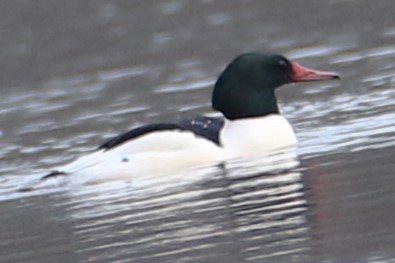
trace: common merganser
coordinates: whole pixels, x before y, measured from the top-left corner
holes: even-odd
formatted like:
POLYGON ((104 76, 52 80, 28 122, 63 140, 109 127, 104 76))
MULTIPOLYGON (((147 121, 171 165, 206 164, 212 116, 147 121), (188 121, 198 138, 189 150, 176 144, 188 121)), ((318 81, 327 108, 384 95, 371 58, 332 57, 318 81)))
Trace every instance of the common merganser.
POLYGON ((99 146, 97 150, 66 165, 53 170, 41 178, 41 181, 50 178, 59 176, 76 177, 84 175, 90 175, 94 181, 107 178, 132 177, 137 174, 153 173, 176 170, 185 167, 196 167, 221 162, 231 158, 251 156, 286 147, 297 145, 297 140, 294 132, 288 121, 280 114, 275 94, 276 88, 288 83, 337 79, 340 77, 335 73, 312 70, 290 61, 281 55, 273 54, 247 53, 236 57, 226 68, 219 77, 214 87, 212 98, 212 105, 214 109, 222 113, 225 118, 200 117, 178 121, 173 123, 164 123, 150 124, 135 128, 111 139, 99 146))

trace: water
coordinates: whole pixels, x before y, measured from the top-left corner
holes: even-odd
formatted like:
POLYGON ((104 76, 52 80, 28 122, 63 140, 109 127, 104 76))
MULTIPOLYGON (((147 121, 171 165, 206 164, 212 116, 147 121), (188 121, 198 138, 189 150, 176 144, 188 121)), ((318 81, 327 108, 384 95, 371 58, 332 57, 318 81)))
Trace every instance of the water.
POLYGON ((371 1, 309 0, 298 3, 282 0, 256 1, 63 1, 33 1, 20 0, 0 3, 0 64, 1 68, 0 131, 0 262, 336 262, 395 262, 395 230, 393 161, 395 128, 394 104, 395 66, 395 24, 392 1, 371 1), (292 85, 277 91, 283 114, 290 120, 298 135, 300 166, 268 170, 266 165, 237 164, 231 170, 209 169, 189 177, 151 178, 139 181, 124 181, 70 188, 57 188, 28 193, 15 192, 30 176, 42 173, 51 167, 65 163, 92 150, 105 139, 141 123, 168 120, 211 112, 209 101, 212 83, 226 64, 237 54, 255 50, 274 50, 309 67, 340 72, 342 81, 292 85))

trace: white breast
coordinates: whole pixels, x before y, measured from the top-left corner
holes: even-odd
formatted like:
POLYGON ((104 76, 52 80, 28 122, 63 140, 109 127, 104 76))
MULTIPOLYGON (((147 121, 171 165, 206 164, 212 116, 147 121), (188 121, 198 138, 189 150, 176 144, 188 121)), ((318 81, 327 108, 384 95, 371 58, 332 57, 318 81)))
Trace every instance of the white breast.
POLYGON ((245 157, 256 155, 263 155, 279 149, 291 147, 297 145, 297 139, 293 130, 290 124, 283 116, 277 114, 273 114, 264 117, 260 117, 237 120, 226 120, 220 138, 221 143, 226 150, 227 156, 228 158, 245 157))

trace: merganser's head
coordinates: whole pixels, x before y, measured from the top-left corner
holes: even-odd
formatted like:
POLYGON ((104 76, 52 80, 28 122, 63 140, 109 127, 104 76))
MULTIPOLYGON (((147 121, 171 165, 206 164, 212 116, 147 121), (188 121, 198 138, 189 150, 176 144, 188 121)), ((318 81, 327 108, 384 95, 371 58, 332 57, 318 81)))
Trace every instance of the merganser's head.
POLYGON ((317 71, 303 67, 295 62, 291 62, 282 55, 274 54, 248 53, 237 57, 227 66, 218 79, 215 85, 212 98, 212 102, 213 108, 221 112, 229 119, 233 119, 262 116, 273 113, 279 113, 274 90, 282 85, 295 82, 314 81, 338 79, 339 75, 332 72, 317 71))

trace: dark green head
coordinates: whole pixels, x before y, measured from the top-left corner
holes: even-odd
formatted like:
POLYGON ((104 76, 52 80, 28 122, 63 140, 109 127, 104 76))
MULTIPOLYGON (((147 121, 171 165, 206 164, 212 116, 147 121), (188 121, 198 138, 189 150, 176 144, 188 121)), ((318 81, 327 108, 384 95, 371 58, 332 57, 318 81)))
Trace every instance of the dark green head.
POLYGON ((262 116, 273 113, 279 113, 274 90, 278 87, 285 84, 294 82, 307 81, 322 80, 338 78, 337 74, 329 72, 320 72, 305 68, 294 62, 291 62, 281 55, 273 54, 248 53, 239 56, 230 63, 219 77, 215 85, 212 98, 212 102, 213 108, 223 113, 227 119, 232 119, 262 116))

